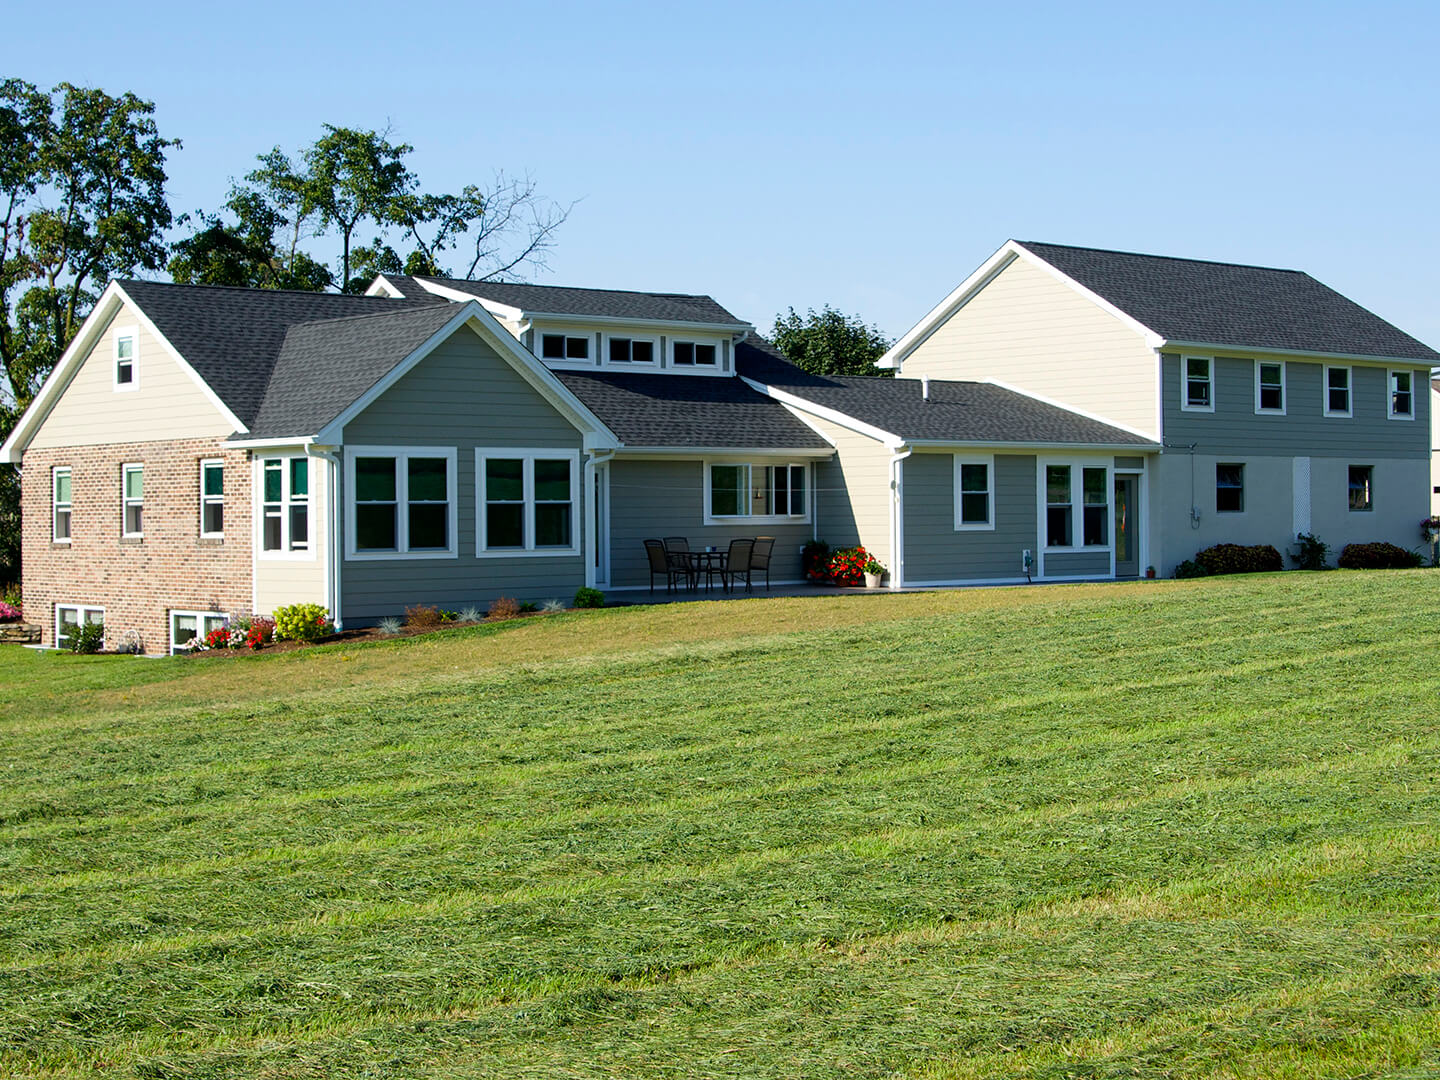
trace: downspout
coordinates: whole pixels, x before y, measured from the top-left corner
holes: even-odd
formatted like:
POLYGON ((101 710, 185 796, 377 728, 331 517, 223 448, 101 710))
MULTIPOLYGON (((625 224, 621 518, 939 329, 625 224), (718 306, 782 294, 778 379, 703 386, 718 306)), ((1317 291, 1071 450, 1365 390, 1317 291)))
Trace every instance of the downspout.
POLYGON ((332 452, 315 449, 314 444, 306 442, 304 449, 307 454, 328 462, 327 493, 330 510, 327 537, 326 605, 331 614, 334 628, 337 632, 343 629, 341 611, 339 555, 339 514, 340 500, 339 481, 340 465, 339 458, 332 452))
POLYGON ((904 541, 902 477, 903 473, 903 461, 913 453, 913 448, 905 443, 893 449, 889 464, 891 496, 890 556, 892 564, 890 574, 890 589, 897 590, 904 588, 904 570, 903 547, 904 541))
POLYGON ((582 556, 585 561, 585 586, 592 588, 597 587, 598 577, 597 561, 602 550, 601 539, 599 535, 599 514, 598 497, 595 491, 595 481, 596 467, 613 459, 616 450, 612 449, 586 449, 582 483, 584 504, 586 508, 584 534, 589 545, 589 551, 582 546, 582 556))

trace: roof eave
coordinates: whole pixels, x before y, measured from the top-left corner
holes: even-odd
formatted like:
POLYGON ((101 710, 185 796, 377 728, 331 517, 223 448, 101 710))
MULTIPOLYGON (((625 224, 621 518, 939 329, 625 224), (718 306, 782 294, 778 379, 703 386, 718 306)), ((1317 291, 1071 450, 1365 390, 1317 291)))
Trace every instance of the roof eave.
POLYGON ((792 458, 797 457, 831 457, 836 452, 834 447, 783 448, 743 446, 671 446, 663 445, 653 446, 624 444, 615 451, 616 458, 666 456, 731 456, 792 458))
POLYGON ((1227 352, 1256 353, 1384 364, 1401 364, 1409 366, 1434 368, 1440 365, 1440 355, 1424 358, 1355 353, 1311 351, 1281 348, 1266 346, 1165 339, 1154 347, 1159 351, 1188 350, 1199 352, 1227 352))
POLYGON ((1112 453, 1135 453, 1158 452, 1163 448, 1159 442, 1131 443, 1081 442, 1021 440, 965 440, 906 438, 906 444, 913 447, 935 448, 995 449, 1021 450, 1025 449, 1046 450, 1088 451, 1112 453))

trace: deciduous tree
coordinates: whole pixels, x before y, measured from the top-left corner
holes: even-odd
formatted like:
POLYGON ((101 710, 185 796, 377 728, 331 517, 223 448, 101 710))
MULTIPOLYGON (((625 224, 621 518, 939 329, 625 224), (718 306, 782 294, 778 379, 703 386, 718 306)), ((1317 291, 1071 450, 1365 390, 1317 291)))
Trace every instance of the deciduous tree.
POLYGON ((795 365, 814 374, 836 375, 893 376, 893 370, 875 368, 875 363, 890 347, 891 341, 875 326, 867 326, 859 316, 845 315, 827 304, 817 313, 812 307, 803 318, 791 307, 786 315, 777 315, 771 336, 774 345, 795 365))

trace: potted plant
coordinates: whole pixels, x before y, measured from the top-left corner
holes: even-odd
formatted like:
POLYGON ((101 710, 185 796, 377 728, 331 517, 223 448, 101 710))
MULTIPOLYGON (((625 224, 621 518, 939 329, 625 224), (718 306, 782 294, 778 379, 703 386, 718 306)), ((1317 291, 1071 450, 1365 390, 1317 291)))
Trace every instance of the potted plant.
POLYGON ((864 564, 863 569, 864 580, 866 588, 874 589, 880 587, 882 578, 886 571, 885 567, 877 560, 873 556, 869 556, 864 564))
POLYGON ((1156 570, 1154 566, 1147 566, 1145 574, 1146 579, 1156 579, 1156 570))

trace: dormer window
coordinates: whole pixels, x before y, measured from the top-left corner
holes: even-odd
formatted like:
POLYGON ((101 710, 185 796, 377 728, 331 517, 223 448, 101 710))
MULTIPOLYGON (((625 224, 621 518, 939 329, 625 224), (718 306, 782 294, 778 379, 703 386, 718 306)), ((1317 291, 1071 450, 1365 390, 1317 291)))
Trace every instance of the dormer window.
POLYGON ((715 344, 678 341, 674 343, 672 363, 677 366, 703 366, 714 367, 717 362, 717 348, 715 344))
POLYGON ((609 342, 609 362, 613 364, 653 364, 655 357, 655 343, 650 340, 615 337, 610 337, 609 342))
POLYGON ((543 334, 541 340, 542 344, 541 355, 544 360, 589 360, 589 338, 582 336, 569 336, 562 334, 543 334))
POLYGON ((138 389, 138 332, 134 327, 115 330, 113 342, 113 387, 115 391, 132 391, 138 389))

